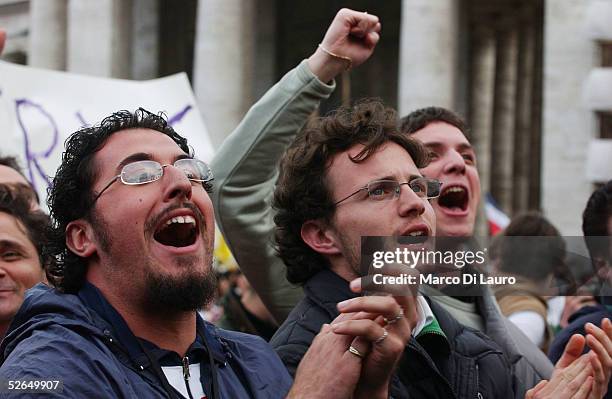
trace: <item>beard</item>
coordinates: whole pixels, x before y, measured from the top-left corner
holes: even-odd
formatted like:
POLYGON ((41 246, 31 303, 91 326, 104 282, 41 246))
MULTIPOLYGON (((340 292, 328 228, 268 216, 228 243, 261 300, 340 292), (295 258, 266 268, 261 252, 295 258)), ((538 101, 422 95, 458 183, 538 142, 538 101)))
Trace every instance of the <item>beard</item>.
MULTIPOLYGON (((159 312, 171 314, 178 312, 196 311, 202 308, 213 300, 216 292, 217 280, 215 275, 212 270, 212 264, 205 271, 197 271, 190 267, 186 267, 177 275, 172 276, 154 272, 152 268, 148 267, 144 279, 146 289, 144 293, 143 303, 144 307, 147 312, 159 312)), ((192 263, 192 260, 181 258, 180 262, 192 263)))
POLYGON ((352 272, 354 272, 358 277, 363 275, 361 268, 361 260, 360 247, 357 243, 351 242, 350 238, 346 237, 341 234, 338 235, 342 248, 342 253, 344 257, 352 272))

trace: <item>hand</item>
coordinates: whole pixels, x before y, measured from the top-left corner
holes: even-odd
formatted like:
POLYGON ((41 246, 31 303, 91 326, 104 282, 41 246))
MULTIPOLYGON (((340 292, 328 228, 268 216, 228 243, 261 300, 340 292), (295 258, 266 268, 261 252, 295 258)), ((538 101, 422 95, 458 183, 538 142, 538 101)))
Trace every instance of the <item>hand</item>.
MULTIPOLYGON (((381 27, 377 16, 344 8, 338 12, 328 29, 321 43, 325 49, 335 54, 350 58, 352 62, 352 67, 356 67, 364 62, 371 56, 378 41, 381 27)), ((348 67, 348 61, 332 56, 317 48, 314 54, 307 60, 311 71, 323 82, 329 82, 348 67)))
POLYGON ((594 380, 593 389, 590 398, 595 399, 600 399, 606 394, 612 371, 612 324, 608 318, 602 319, 601 328, 599 328, 592 323, 588 323, 584 326, 587 333, 586 339, 586 343, 591 349, 591 362, 594 372, 594 380))
POLYGON ((586 343, 591 348, 593 353, 590 353, 591 368, 593 371, 593 388, 588 398, 601 398, 605 395, 612 372, 612 323, 607 318, 602 321, 602 329, 590 323, 585 324, 585 330, 587 334, 586 338, 578 334, 573 335, 567 343, 563 354, 555 366, 551 381, 555 379, 556 375, 562 372, 566 369, 571 366, 580 358, 586 343))
POLYGON ((0 55, 1 55, 5 44, 6 38, 6 32, 2 30, 0 30, 0 55))
MULTIPOLYGON (((347 315, 348 321, 339 317, 331 326, 335 333, 357 337, 351 344, 364 355, 361 374, 355 393, 355 397, 366 397, 370 398, 381 397, 388 398, 388 389, 393 373, 410 337, 411 330, 416 323, 418 313, 416 307, 415 297, 410 294, 396 297, 388 296, 374 296, 360 297, 339 303, 338 308, 342 314, 347 315), (393 322, 387 324, 382 317, 393 322)), ((351 283, 351 288, 358 293, 361 289, 360 278, 351 283)))
POLYGON ((582 356, 570 366, 558 372, 554 373, 550 381, 544 380, 528 391, 525 396, 525 399, 542 399, 546 398, 555 399, 587 399, 592 388, 594 378, 590 375, 593 371, 590 362, 590 356, 587 354, 582 356))
POLYGON ((346 350, 354 337, 334 333, 328 324, 324 324, 299 364, 293 386, 287 397, 292 399, 303 398, 352 398, 361 372, 361 360, 346 350))

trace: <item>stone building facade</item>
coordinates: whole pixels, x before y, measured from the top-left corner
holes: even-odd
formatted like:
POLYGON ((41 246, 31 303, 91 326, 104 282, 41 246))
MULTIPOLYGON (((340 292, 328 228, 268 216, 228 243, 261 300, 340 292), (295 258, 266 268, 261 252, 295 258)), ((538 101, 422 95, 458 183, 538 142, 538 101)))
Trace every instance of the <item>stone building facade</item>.
POLYGON ((456 110, 466 117, 471 127, 470 137, 477 150, 483 190, 491 193, 504 211, 511 215, 526 209, 540 209, 567 235, 580 235, 581 211, 597 180, 612 179, 612 166, 598 163, 599 177, 587 176, 588 155, 594 139, 612 139, 612 91, 610 74, 612 63, 612 0, 369 0, 179 0, 0 0, 0 26, 10 34, 3 59, 34 66, 99 76, 135 79, 148 79, 180 71, 188 72, 202 113, 215 145, 219 145, 255 100, 283 74, 314 50, 336 10, 345 6, 379 15, 383 23, 382 39, 373 58, 367 64, 339 78, 338 90, 321 108, 322 114, 343 102, 366 96, 380 97, 404 114, 422 106, 439 105, 456 110))

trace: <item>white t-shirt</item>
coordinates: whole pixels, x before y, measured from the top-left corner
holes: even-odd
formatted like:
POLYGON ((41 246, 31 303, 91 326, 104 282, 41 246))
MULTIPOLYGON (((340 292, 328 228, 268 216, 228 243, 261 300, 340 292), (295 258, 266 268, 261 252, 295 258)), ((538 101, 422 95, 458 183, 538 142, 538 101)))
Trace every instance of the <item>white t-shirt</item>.
POLYGON ((544 342, 545 338, 546 321, 536 312, 531 311, 519 311, 509 315, 508 319, 513 323, 535 344, 540 348, 544 342))
MULTIPOLYGON (((183 366, 163 366, 162 370, 171 386, 181 393, 184 398, 189 398, 184 377, 183 376, 183 366)), ((188 380, 191 393, 194 399, 205 399, 206 397, 200 379, 200 363, 190 364, 189 367, 190 376, 188 380)))

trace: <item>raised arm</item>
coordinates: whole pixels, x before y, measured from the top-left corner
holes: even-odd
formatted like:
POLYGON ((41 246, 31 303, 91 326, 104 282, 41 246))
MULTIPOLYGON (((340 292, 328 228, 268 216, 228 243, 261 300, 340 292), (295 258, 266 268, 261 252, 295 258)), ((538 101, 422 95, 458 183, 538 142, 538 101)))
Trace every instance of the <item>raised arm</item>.
POLYGON ((278 174, 277 165, 282 154, 322 99, 327 98, 335 88, 333 79, 350 65, 355 68, 370 57, 379 38, 380 24, 375 16, 342 8, 333 20, 321 44, 313 54, 288 73, 251 108, 235 131, 226 139, 212 162, 212 168, 215 174, 215 187, 213 199, 218 224, 230 248, 242 270, 265 304, 280 324, 302 296, 301 288, 293 286, 286 280, 284 263, 275 255, 273 240, 273 212, 270 205, 276 179, 278 174))

